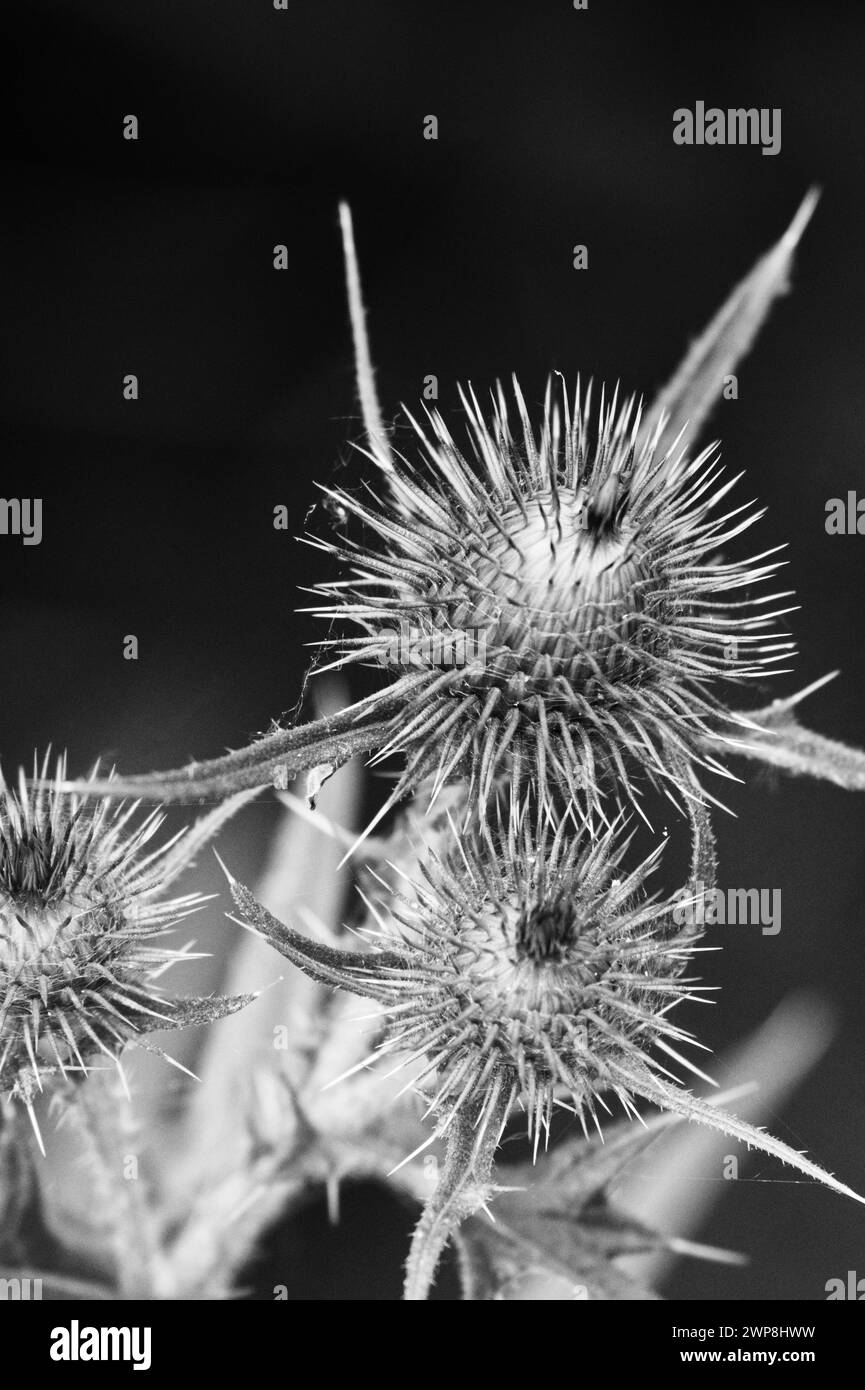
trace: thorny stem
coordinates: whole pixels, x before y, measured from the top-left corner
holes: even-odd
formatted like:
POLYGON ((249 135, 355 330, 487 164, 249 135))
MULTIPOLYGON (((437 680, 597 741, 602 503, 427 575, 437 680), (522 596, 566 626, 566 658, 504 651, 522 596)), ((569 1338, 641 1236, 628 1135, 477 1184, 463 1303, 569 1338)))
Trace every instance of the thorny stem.
POLYGON ((692 772, 681 761, 677 770, 679 775, 690 783, 693 790, 687 801, 692 836, 691 881, 694 892, 714 888, 717 870, 717 862, 715 838, 708 806, 700 793, 699 786, 692 772))
POLYGON ((462 1107, 453 1114, 447 1127, 447 1145, 444 1167, 433 1194, 425 1207, 414 1233, 407 1263, 404 1301, 426 1301, 444 1248, 465 1219, 483 1207, 490 1193, 490 1182, 495 1152, 508 1117, 514 1093, 512 1079, 505 1075, 498 1075, 490 1095, 472 1105, 462 1107))
MULTIPOLYGON (((179 768, 137 776, 82 780, 62 783, 63 790, 86 796, 136 797, 147 802, 186 803, 227 796, 232 792, 289 779, 329 762, 335 770, 354 756, 380 749, 392 735, 391 718, 365 720, 363 707, 354 704, 336 714, 285 730, 277 729, 246 747, 217 758, 179 768)), ((707 736, 700 743, 717 755, 719 734, 730 753, 769 763, 794 775, 821 777, 849 790, 865 790, 865 752, 810 732, 799 725, 791 710, 831 677, 826 677, 799 693, 758 710, 732 713, 719 724, 718 735, 707 736)), ((405 692, 397 684, 392 693, 392 707, 395 712, 405 692)), ((382 695, 376 702, 377 710, 387 709, 382 695)), ((689 772, 688 780, 697 787, 689 772)))
POLYGON ((64 783, 63 789, 82 795, 133 797, 166 803, 183 803, 223 796, 238 790, 261 786, 282 776, 287 780, 322 763, 331 763, 335 769, 356 756, 383 744, 389 725, 388 719, 359 723, 356 707, 351 707, 343 711, 287 730, 278 729, 245 748, 211 760, 190 763, 184 767, 137 776, 97 779, 64 783))
POLYGON ((865 750, 854 748, 812 732, 800 724, 791 711, 807 691, 789 699, 780 699, 759 710, 742 712, 741 718, 761 727, 754 730, 738 727, 731 751, 739 755, 774 766, 792 775, 806 775, 825 779, 846 790, 865 791, 865 750))

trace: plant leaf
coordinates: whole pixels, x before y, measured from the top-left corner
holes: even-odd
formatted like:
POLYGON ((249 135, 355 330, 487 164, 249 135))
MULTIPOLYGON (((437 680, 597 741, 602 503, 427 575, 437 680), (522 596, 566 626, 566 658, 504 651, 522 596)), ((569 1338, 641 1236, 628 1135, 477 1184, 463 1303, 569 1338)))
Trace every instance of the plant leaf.
POLYGON ((833 671, 793 696, 778 699, 760 710, 731 713, 728 721, 737 728, 738 737, 724 733, 724 742, 731 752, 778 768, 792 775, 805 775, 827 780, 847 790, 865 790, 865 750, 854 748, 812 732, 801 725, 793 712, 796 706, 811 694, 835 678, 840 673, 833 671))
POLYGON ((640 434, 641 441, 648 439, 661 424, 662 430, 657 447, 661 455, 687 426, 686 438, 694 438, 721 394, 725 376, 733 372, 738 362, 748 353, 776 298, 787 292, 794 253, 819 199, 819 190, 813 187, 805 197, 788 229, 776 245, 759 260, 751 272, 735 289, 704 331, 692 344, 673 378, 660 392, 644 420, 640 434))
POLYGON ((391 951, 349 952, 313 940, 279 921, 257 902, 250 890, 233 878, 227 869, 222 865, 236 903, 242 915, 241 925, 247 926, 259 933, 283 956, 301 969, 312 979, 381 1001, 390 1000, 392 992, 384 975, 386 971, 402 969, 404 962, 401 956, 391 951))
POLYGON ((603 1143, 570 1136, 554 1146, 537 1166, 529 1162, 499 1166, 498 1177, 508 1185, 498 1190, 493 1210, 494 1222, 475 1216, 461 1228, 457 1242, 465 1298, 471 1301, 510 1299, 524 1301, 527 1289, 536 1288, 538 1297, 550 1298, 550 1289, 560 1290, 563 1299, 620 1300, 652 1300, 659 1297, 612 1263, 617 1257, 639 1253, 654 1253, 667 1247, 666 1238, 615 1208, 608 1194, 618 1178, 647 1146, 655 1141, 673 1117, 657 1115, 644 1126, 625 1121, 607 1130, 603 1143))
POLYGON ((803 1155, 765 1131, 684 1090, 646 1072, 642 1075, 622 1075, 621 1080, 630 1090, 664 1109, 687 1119, 696 1121, 761 1151, 839 1193, 865 1205, 865 1199, 803 1155))
POLYGON ((539 1283, 539 1296, 550 1299, 550 1286, 563 1288, 569 1298, 608 1301, 655 1301, 659 1296, 622 1272, 612 1263, 618 1255, 652 1252, 664 1246, 663 1240, 633 1223, 598 1219, 595 1225, 558 1215, 551 1217, 535 1217, 530 1223, 501 1213, 501 1202, 496 1200, 494 1224, 487 1219, 472 1216, 459 1231, 457 1243, 465 1299, 472 1301, 508 1299, 509 1294, 519 1301, 525 1301, 526 1286, 539 1283))
MULTIPOLYGON (((762 762, 795 776, 808 776, 829 781, 846 790, 865 791, 865 750, 852 747, 808 730, 790 713, 776 713, 771 711, 763 730, 748 736, 747 741, 731 743, 731 751, 754 761, 762 762)), ((763 711, 746 716, 757 723, 763 711)))
POLYGON ((259 996, 252 994, 225 996, 218 995, 161 1000, 159 1006, 164 1018, 146 1018, 138 1024, 138 1031, 142 1033, 171 1028, 193 1027, 210 1023, 234 1014, 254 1001, 259 996))

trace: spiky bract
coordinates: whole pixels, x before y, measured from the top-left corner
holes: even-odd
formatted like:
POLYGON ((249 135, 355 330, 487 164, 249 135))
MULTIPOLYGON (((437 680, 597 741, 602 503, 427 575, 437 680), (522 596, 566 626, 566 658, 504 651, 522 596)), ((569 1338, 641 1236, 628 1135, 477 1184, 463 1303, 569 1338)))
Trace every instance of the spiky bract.
POLYGON ((663 425, 641 442, 638 404, 602 400, 596 429, 591 419, 591 389, 555 400, 549 383, 539 437, 532 430, 522 392, 513 381, 520 426, 513 431, 503 390, 496 391, 490 423, 484 421, 474 393, 463 393, 472 463, 462 454, 438 411, 428 412, 431 435, 412 419, 426 458, 419 468, 401 458, 388 476, 389 496, 367 504, 342 492, 331 494, 369 529, 374 542, 318 543, 352 567, 353 579, 319 587, 332 602, 315 611, 360 626, 364 635, 323 644, 338 647, 337 667, 356 662, 383 664, 395 674, 393 685, 363 701, 359 714, 398 708, 380 758, 399 751, 407 757, 398 795, 431 770, 440 786, 453 771, 470 776, 472 801, 483 810, 496 777, 508 769, 518 795, 533 778, 542 801, 551 782, 592 802, 614 782, 633 799, 635 769, 656 784, 680 790, 683 761, 721 768, 697 743, 715 733, 723 709, 711 687, 717 679, 738 682, 767 674, 790 652, 790 642, 770 639, 777 614, 767 610, 773 598, 730 597, 769 577, 777 566, 758 557, 722 562, 716 553, 762 514, 745 506, 718 517, 713 511, 735 481, 723 483, 711 448, 690 461, 676 444, 664 453, 656 449, 663 425))
MULTIPOLYGON (((205 901, 198 892, 165 899, 165 890, 185 866, 192 851, 203 841, 200 833, 185 841, 183 832, 154 849, 151 844, 165 818, 157 809, 135 824, 137 806, 112 805, 111 800, 86 801, 50 785, 29 789, 22 773, 19 790, 10 789, 0 775, 0 1087, 29 1103, 48 1077, 86 1074, 90 1060, 100 1053, 116 1061, 125 1043, 140 1033, 219 1016, 243 1004, 243 1000, 172 1001, 164 996, 157 981, 169 966, 187 953, 167 947, 160 939, 170 925, 205 901)), ((61 760, 56 780, 66 776, 61 760)))

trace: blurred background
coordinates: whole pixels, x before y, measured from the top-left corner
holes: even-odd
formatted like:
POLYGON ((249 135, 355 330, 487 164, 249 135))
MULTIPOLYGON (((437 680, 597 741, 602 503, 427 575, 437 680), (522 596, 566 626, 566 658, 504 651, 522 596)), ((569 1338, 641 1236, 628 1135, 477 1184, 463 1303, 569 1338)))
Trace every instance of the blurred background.
MULTIPOLYGON (((819 731, 865 745, 863 537, 825 534, 825 501, 864 486, 865 274, 863 15, 802 4, 681 8, 671 4, 472 3, 291 3, 280 12, 267 0, 76 0, 17 11, 6 40, 4 214, 0 222, 2 495, 44 498, 42 545, 0 536, 0 755, 6 773, 50 743, 81 772, 99 755, 134 772, 216 755, 297 709, 316 624, 294 610, 310 601, 298 588, 330 575, 327 560, 294 538, 329 528, 314 481, 358 486, 369 469, 349 443, 360 440, 336 211, 339 198, 351 200, 381 397, 388 417, 418 402, 426 375, 438 377, 440 408, 459 430, 455 382, 471 380, 480 394, 513 370, 534 402, 551 368, 653 394, 738 278, 782 232, 811 183, 824 193, 799 255, 793 284, 739 372, 739 399, 720 404, 704 438, 720 437, 729 470, 748 469, 736 500, 757 497, 770 508, 751 549, 789 543, 784 583, 797 590, 798 670, 752 698, 792 692, 838 666, 843 675, 804 708, 819 731), (673 145, 673 110, 696 104, 782 108, 782 151, 673 145), (273 507, 289 507, 291 530, 273 530, 273 507), (574 244, 588 246, 588 271, 571 268, 574 244), (123 376, 138 375, 139 400, 123 400, 123 376), (138 116, 139 140, 123 140, 125 115, 138 116), (139 638, 139 660, 122 659, 128 634, 139 638), (438 140, 423 139, 424 116, 438 117, 438 140), (274 245, 287 246, 287 270, 273 270, 274 245)), ((694 1023, 716 1051, 747 1037, 792 990, 805 985, 838 1016, 834 1045, 769 1127, 860 1191, 865 1187, 865 934, 863 924, 865 801, 823 784, 772 780, 741 765, 750 785, 732 788, 718 831, 724 883, 782 889, 782 932, 730 927, 703 972, 722 994, 694 1023)), ((823 1299, 826 1280, 865 1269, 865 1220, 846 1202, 755 1158, 742 1181, 728 1184, 701 1238, 750 1253, 746 1269, 679 1264, 663 1288, 671 1298, 823 1299)), ((262 1259, 261 1287, 301 1277, 293 1298, 396 1298, 408 1215, 382 1193, 348 1194, 339 1231, 314 1208, 262 1259)), ((277 811, 266 799, 228 829, 223 851, 247 882, 261 870, 277 811)), ((206 856, 197 883, 218 892, 221 882, 206 856)), ((227 941, 216 903, 207 930, 227 941)))

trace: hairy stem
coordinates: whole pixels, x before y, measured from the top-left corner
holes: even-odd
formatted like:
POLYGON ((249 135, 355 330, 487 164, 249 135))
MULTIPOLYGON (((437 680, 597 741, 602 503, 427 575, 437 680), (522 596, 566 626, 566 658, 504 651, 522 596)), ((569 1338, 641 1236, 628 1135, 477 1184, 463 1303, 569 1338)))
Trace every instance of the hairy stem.
POLYGON ((282 780, 286 781, 323 763, 330 763, 335 768, 381 744, 389 727, 388 719, 361 723, 355 706, 336 714, 287 730, 276 730, 245 748, 211 760, 190 763, 184 767, 134 776, 71 781, 63 784, 63 790, 86 796, 134 797, 142 800, 169 803, 195 802, 282 780))
POLYGON ((693 794, 687 798, 687 807, 691 825, 692 843, 691 866, 691 882, 694 893, 702 888, 714 889, 717 870, 716 844, 709 809, 701 795, 699 785, 691 770, 682 761, 678 769, 680 776, 691 784, 693 794))
POLYGON ((514 1097, 514 1083, 508 1075, 500 1074, 491 1091, 483 1100, 460 1108, 453 1114, 447 1128, 447 1146, 444 1167, 433 1194, 425 1207, 414 1233, 407 1263, 404 1296, 405 1301, 425 1301, 429 1294, 442 1253, 464 1220, 484 1206, 490 1194, 490 1182, 494 1157, 514 1097))
POLYGON ((865 791, 865 750, 850 747, 804 728, 791 712, 794 701, 778 700, 769 706, 754 712, 743 712, 742 717, 759 728, 737 729, 737 739, 730 744, 731 751, 738 755, 773 766, 792 775, 805 775, 827 780, 847 790, 865 791))

